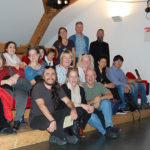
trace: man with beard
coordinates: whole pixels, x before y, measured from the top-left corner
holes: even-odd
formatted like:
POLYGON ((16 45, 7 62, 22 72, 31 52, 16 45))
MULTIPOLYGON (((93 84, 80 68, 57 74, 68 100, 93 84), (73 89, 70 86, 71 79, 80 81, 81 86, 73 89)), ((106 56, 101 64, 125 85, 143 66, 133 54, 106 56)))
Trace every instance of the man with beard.
POLYGON ((61 87, 58 84, 56 80, 56 72, 54 68, 49 66, 47 66, 43 74, 43 82, 41 82, 35 85, 32 92, 31 108, 30 115, 30 127, 34 129, 45 130, 47 130, 51 135, 50 139, 50 143, 54 143, 59 145, 63 145, 67 143, 73 144, 77 143, 78 139, 74 136, 70 136, 65 133, 63 128, 64 120, 66 116, 70 116, 71 121, 72 120, 76 120, 77 118, 77 113, 74 105, 70 100, 65 94, 61 87), (59 102, 61 100, 71 109, 68 109, 56 110, 59 102))
POLYGON ((91 42, 90 46, 90 50, 89 50, 91 55, 94 57, 94 62, 95 68, 97 68, 99 59, 101 57, 106 57, 107 59, 107 65, 109 68, 110 64, 110 60, 109 47, 108 43, 107 43, 103 41, 104 35, 104 30, 102 29, 98 29, 97 34, 97 40, 93 42, 91 42))

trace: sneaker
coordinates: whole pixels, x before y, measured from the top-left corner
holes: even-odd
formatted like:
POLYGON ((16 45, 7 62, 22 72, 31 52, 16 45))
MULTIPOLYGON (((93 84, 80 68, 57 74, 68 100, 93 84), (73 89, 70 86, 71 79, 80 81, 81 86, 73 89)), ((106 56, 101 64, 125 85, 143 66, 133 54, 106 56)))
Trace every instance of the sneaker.
POLYGON ((66 139, 67 143, 71 144, 75 144, 80 140, 74 135, 72 136, 67 136, 66 139))
POLYGON ((105 136, 108 138, 113 139, 117 139, 119 136, 119 134, 117 133, 118 132, 113 129, 115 128, 109 127, 107 129, 106 127, 106 132, 105 136))
POLYGON ((13 129, 15 130, 19 130, 21 122, 19 121, 14 121, 13 129))
POLYGON ((62 139, 58 137, 54 136, 50 136, 50 138, 49 142, 52 143, 59 145, 63 145, 67 144, 67 141, 64 139, 62 139))
POLYGON ((78 128, 79 134, 81 138, 85 138, 85 134, 84 134, 82 129, 80 128, 78 128))
POLYGON ((115 114, 127 114, 128 112, 123 109, 124 108, 119 108, 117 113, 115 114))

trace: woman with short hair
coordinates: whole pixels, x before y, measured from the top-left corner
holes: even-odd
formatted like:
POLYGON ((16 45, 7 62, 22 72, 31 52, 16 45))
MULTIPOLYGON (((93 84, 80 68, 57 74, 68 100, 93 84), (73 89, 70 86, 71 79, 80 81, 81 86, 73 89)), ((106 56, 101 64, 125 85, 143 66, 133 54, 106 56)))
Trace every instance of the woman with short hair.
POLYGON ((58 82, 60 85, 64 84, 66 81, 66 77, 68 70, 71 66, 72 61, 73 57, 72 53, 68 50, 67 50, 63 52, 62 53, 60 57, 60 64, 56 65, 56 69, 58 82))
POLYGON ((39 49, 36 47, 29 47, 27 53, 27 55, 30 61, 29 65, 26 67, 25 72, 25 77, 29 80, 32 85, 35 85, 37 81, 43 80, 42 79, 41 75, 42 77, 44 70, 45 67, 38 62, 39 60, 40 55, 39 53, 39 49))

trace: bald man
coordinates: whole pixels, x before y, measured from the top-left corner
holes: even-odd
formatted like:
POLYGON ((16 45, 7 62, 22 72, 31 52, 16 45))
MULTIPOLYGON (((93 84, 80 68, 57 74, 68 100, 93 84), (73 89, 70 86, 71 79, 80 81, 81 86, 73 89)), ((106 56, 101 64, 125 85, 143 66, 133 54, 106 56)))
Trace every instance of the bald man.
POLYGON ((96 74, 94 70, 92 69, 88 69, 85 76, 86 80, 86 83, 83 83, 83 86, 85 91, 86 99, 89 105, 93 105, 98 111, 102 111, 102 112, 104 116, 105 124, 105 129, 102 125, 101 120, 100 122, 98 115, 94 113, 92 114, 90 119, 89 119, 88 123, 99 130, 99 132, 100 132, 107 137, 114 139, 114 138, 118 138, 120 134, 121 129, 117 128, 113 128, 112 115, 111 99, 113 99, 113 95, 112 94, 108 89, 104 87, 104 85, 99 82, 96 82, 96 74))

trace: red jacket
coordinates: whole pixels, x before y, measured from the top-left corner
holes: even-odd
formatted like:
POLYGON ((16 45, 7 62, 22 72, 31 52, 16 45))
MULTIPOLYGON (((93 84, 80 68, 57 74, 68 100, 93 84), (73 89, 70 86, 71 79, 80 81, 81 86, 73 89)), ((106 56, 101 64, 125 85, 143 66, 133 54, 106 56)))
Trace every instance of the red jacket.
POLYGON ((0 95, 1 101, 3 105, 3 109, 5 118, 9 121, 12 121, 13 117, 13 114, 11 110, 12 110, 13 104, 13 99, 11 95, 6 91, 2 88, 0 88, 0 95))

